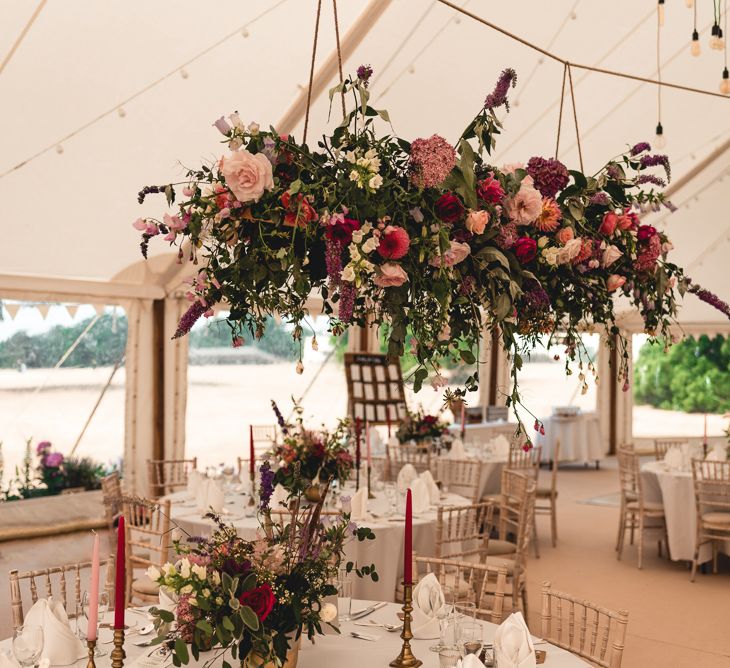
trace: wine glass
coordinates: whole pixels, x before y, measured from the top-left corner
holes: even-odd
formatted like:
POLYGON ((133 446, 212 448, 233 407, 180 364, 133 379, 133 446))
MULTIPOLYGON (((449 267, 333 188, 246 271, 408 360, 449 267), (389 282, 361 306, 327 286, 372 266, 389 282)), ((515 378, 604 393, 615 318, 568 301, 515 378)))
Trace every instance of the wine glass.
POLYGON ((397 490, 395 484, 387 484, 385 487, 385 494, 387 501, 388 507, 387 505, 386 516, 390 517, 394 515, 396 511, 397 501, 397 490))
POLYGON ((351 610, 353 591, 353 582, 351 573, 348 573, 346 568, 340 568, 338 572, 338 605, 339 619, 340 623, 346 622, 351 620, 351 610))
MULTIPOLYGON (((98 611, 98 619, 100 623, 105 614, 109 609, 109 597, 108 592, 100 591, 98 595, 97 605, 98 611)), ((82 608, 84 617, 87 623, 87 637, 88 635, 88 625, 89 611, 92 604, 91 598, 89 592, 87 591, 83 593, 82 600, 82 608)), ((97 642, 95 650, 95 656, 105 656, 107 652, 101 649, 97 642)))
POLYGON ((24 625, 14 632, 12 643, 12 650, 15 657, 19 664, 23 667, 37 666, 43 650, 44 642, 44 637, 43 630, 40 626, 32 625, 24 625))
POLYGON ((440 653, 445 650, 456 646, 455 632, 454 632, 456 620, 454 613, 455 590, 450 587, 446 586, 441 587, 444 599, 444 604, 436 614, 439 624, 439 643, 428 648, 431 651, 440 653))
POLYGON ((458 631, 459 639, 459 646, 464 657, 470 654, 476 654, 482 649, 483 631, 482 625, 479 621, 472 619, 467 619, 460 622, 458 631))

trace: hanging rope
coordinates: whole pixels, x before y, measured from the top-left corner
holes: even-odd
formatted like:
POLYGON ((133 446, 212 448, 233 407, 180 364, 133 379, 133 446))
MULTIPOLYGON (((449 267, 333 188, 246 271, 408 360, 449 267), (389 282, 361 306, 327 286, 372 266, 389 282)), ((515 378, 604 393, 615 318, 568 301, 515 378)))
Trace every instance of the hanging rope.
POLYGON ((556 161, 559 157, 559 150, 561 133, 561 129, 563 113, 565 90, 567 71, 567 65, 564 64, 559 108, 559 114, 557 132, 555 155, 556 161))
POLYGON ((102 390, 85 423, 68 456, 72 456, 75 452, 87 430, 97 410, 117 371, 123 362, 124 360, 124 352, 122 354, 115 364, 105 385, 102 390))
POLYGON ((566 67, 568 75, 571 97, 576 137, 580 168, 582 172, 586 171, 584 169, 583 159, 577 113, 575 96, 573 84, 572 72, 570 63, 566 63, 566 67))
MULTIPOLYGON (((339 27, 337 7, 337 0, 333 0, 333 8, 335 29, 337 56, 338 60, 339 80, 341 86, 344 82, 343 71, 339 27)), ((341 90, 341 99, 343 119, 346 115, 346 110, 344 90, 341 90)))
POLYGON ((7 65, 10 61, 39 15, 48 0, 41 0, 28 21, 0 65, 0 74, 2 73, 7 65))
POLYGON ((307 98, 306 105, 305 118, 303 134, 303 144, 306 144, 309 120, 311 100, 316 54, 321 11, 321 4, 322 0, 318 0, 317 6, 315 27, 311 59, 307 98))

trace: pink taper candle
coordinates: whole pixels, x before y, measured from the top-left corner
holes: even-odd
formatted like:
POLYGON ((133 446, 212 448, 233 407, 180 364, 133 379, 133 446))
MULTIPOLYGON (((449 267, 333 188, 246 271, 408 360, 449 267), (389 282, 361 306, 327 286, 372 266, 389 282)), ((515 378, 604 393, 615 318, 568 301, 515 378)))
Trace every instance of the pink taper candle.
POLYGON ((461 406, 461 429, 462 435, 464 434, 465 430, 465 403, 462 399, 461 406))
POLYGON ((125 519, 123 515, 119 519, 117 541, 116 572, 115 587, 115 606, 114 629, 124 629, 125 623, 126 575, 125 550, 125 519))
POLYGON ((407 490, 405 516, 405 527, 404 550, 404 584, 412 584, 412 501, 411 492, 410 488, 407 490))
POLYGON ((98 612, 99 591, 100 549, 100 540, 99 535, 95 533, 94 537, 92 555, 91 578, 89 588, 89 607, 88 616, 87 639, 91 641, 97 640, 98 612))
POLYGON ((254 442, 253 427, 251 424, 250 427, 249 437, 250 443, 250 477, 253 478, 255 477, 255 455, 254 442))
POLYGON ((370 426, 368 422, 366 422, 366 449, 367 461, 368 469, 370 469, 372 464, 371 459, 371 449, 370 430, 370 426))
POLYGON ((386 408, 387 427, 388 433, 388 438, 390 439, 392 434, 391 433, 391 419, 390 408, 389 404, 386 408))

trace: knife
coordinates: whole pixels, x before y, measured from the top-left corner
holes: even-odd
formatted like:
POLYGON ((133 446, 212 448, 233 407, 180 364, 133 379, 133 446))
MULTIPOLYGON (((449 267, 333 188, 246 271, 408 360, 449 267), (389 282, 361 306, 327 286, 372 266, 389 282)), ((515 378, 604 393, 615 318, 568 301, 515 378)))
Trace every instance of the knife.
POLYGON ((372 605, 363 610, 356 612, 351 615, 351 620, 356 620, 366 616, 370 614, 376 610, 381 608, 385 606, 387 602, 380 602, 372 605))
POLYGON ((351 631, 350 633, 351 637, 368 641, 377 641, 378 637, 351 631))

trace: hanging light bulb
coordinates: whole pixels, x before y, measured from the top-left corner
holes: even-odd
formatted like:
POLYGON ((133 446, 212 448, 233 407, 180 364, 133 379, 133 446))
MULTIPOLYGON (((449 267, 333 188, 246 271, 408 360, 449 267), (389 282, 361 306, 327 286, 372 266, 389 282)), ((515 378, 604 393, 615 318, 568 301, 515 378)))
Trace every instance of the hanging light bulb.
POLYGON ((711 36, 709 40, 709 45, 712 50, 717 50, 718 34, 719 30, 720 30, 719 26, 716 22, 712 27, 711 32, 711 36))
POLYGON ((701 52, 701 48, 699 38, 699 34, 697 30, 694 30, 692 34, 691 46, 690 51, 692 56, 696 57, 700 56, 701 52))
POLYGON ((662 150, 666 145, 666 138, 663 127, 661 122, 658 122, 656 128, 654 144, 655 148, 662 150))
POLYGON ((727 66, 723 70, 721 82, 719 87, 719 91, 724 95, 730 95, 730 73, 727 66))
POLYGON ((247 27, 244 27, 241 31, 241 33, 242 37, 247 38, 249 37, 250 33, 247 27))
POLYGON ((126 112, 123 107, 120 106, 117 110, 118 115, 120 118, 124 118, 126 116, 126 112))
POLYGON ((718 27, 718 33, 716 41, 717 49, 718 50, 724 50, 725 46, 725 43, 724 34, 721 28, 718 27))
POLYGON ((660 27, 663 27, 665 23, 665 0, 658 0, 658 22, 660 27))
POLYGON ((58 155, 62 154, 64 151, 64 149, 62 145, 60 144, 58 144, 55 149, 58 155))
POLYGON ((694 0, 685 0, 685 4, 687 8, 693 8, 694 4, 694 0))
POLYGON ((186 69, 182 68, 180 70, 180 74, 181 78, 186 79, 189 77, 189 74, 186 69))

